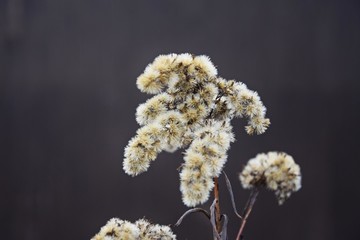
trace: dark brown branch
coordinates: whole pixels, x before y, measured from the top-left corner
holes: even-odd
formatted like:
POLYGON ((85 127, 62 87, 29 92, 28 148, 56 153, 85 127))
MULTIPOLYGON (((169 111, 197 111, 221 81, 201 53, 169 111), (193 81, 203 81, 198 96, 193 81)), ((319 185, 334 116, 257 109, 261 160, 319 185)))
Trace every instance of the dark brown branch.
POLYGON ((217 200, 215 198, 210 208, 211 216, 210 220, 212 227, 214 240, 221 240, 220 234, 217 231, 216 221, 215 219, 216 215, 215 210, 216 212, 215 208, 217 200))
POLYGON ((246 207, 244 210, 243 219, 242 219, 238 234, 236 240, 240 240, 242 235, 242 233, 246 224, 248 218, 252 210, 254 204, 256 200, 257 196, 259 192, 260 191, 256 188, 254 188, 250 194, 248 202, 246 207))
POLYGON ((221 215, 219 199, 219 192, 218 179, 216 176, 214 179, 214 198, 216 202, 215 203, 215 215, 216 229, 219 234, 221 231, 221 215))

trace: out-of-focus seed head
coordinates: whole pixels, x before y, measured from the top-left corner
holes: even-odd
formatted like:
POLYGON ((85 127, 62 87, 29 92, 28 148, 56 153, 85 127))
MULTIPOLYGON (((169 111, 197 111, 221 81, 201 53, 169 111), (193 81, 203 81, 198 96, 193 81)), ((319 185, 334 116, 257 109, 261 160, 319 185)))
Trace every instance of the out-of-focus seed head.
POLYGON ((266 154, 258 154, 254 159, 250 159, 239 176, 241 182, 243 187, 246 188, 260 187, 262 186, 274 191, 280 205, 283 204, 285 200, 289 198, 292 193, 298 191, 301 187, 301 174, 299 165, 296 164, 291 156, 281 152, 270 152, 266 154))

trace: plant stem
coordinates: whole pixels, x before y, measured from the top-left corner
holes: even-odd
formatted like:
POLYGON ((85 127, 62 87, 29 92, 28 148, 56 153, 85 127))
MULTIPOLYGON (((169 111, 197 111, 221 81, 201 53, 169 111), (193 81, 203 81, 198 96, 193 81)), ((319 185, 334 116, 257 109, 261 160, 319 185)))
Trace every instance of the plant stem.
POLYGON ((221 222, 220 220, 221 216, 219 200, 219 190, 218 179, 216 176, 214 179, 214 198, 216 199, 215 210, 216 229, 219 234, 220 234, 221 230, 221 222))
POLYGON ((254 188, 250 194, 248 202, 244 210, 243 219, 242 219, 238 234, 236 240, 240 240, 246 223, 249 216, 252 210, 254 204, 256 200, 257 196, 259 192, 260 191, 256 188, 254 188))

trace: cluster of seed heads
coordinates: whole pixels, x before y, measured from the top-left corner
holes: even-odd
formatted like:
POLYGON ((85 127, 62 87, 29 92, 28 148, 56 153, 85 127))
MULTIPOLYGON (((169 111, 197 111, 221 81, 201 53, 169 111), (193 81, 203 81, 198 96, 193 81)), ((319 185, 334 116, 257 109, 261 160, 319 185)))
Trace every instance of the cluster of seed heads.
POLYGON ((245 84, 232 80, 228 81, 217 76, 217 70, 213 64, 207 56, 196 56, 189 54, 170 54, 158 56, 137 79, 137 87, 143 92, 156 95, 137 107, 136 114, 136 119, 140 126, 135 137, 130 140, 125 150, 123 168, 127 174, 135 176, 147 170, 152 162, 161 151, 172 152, 180 148, 187 148, 184 158, 185 162, 182 167, 180 177, 183 202, 188 206, 193 206, 203 203, 208 199, 209 193, 213 187, 213 178, 218 177, 227 159, 227 151, 234 140, 230 121, 235 117, 245 117, 248 121, 246 128, 247 134, 263 134, 271 122, 265 116, 266 110, 257 93, 248 89, 245 84))

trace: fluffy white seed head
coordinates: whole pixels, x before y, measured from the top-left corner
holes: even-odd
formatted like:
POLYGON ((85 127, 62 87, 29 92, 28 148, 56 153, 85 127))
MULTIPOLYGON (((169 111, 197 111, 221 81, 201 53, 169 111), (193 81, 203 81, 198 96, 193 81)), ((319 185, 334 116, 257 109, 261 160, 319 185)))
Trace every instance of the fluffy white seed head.
POLYGON ((180 175, 180 183, 181 181, 180 189, 182 193, 183 199, 184 204, 188 206, 195 206, 198 204, 204 203, 209 197, 209 193, 213 187, 211 170, 209 165, 206 163, 206 157, 190 148, 185 152, 185 163, 182 168, 180 175))
POLYGON ((133 224, 127 221, 124 221, 119 219, 113 218, 108 221, 106 225, 101 228, 100 232, 93 237, 92 240, 110 240, 108 239, 115 240, 135 240, 139 239, 140 233, 139 229, 133 224))
POLYGON ((188 53, 183 53, 185 54, 181 54, 177 55, 176 60, 175 58, 175 63, 176 65, 189 66, 191 63, 192 65, 193 60, 193 56, 192 55, 188 53))
POLYGON ((170 54, 166 55, 159 55, 159 56, 155 58, 154 62, 152 64, 152 68, 160 72, 169 71, 171 70, 174 64, 175 59, 177 58, 177 54, 170 54))
POLYGON ((164 86, 164 85, 160 78, 160 72, 157 70, 153 69, 151 65, 149 65, 146 69, 144 73, 140 75, 137 79, 137 87, 143 92, 151 94, 156 94, 161 92, 164 86))
POLYGON ((208 56, 202 55, 200 56, 196 56, 194 59, 193 64, 195 68, 195 70, 200 69, 197 71, 201 71, 205 72, 206 75, 210 77, 214 77, 217 75, 217 71, 216 67, 213 64, 208 56))
MULTIPOLYGON (((221 135, 232 134, 230 126, 225 123, 221 123, 213 121, 209 121, 198 129, 195 133, 196 138, 192 142, 186 152, 184 157, 185 163, 180 174, 180 178, 181 184, 180 189, 182 193, 182 197, 184 204, 190 207, 203 203, 208 200, 211 191, 213 187, 213 178, 219 176, 227 159, 226 151, 229 143, 225 141, 225 143, 217 141, 221 135)), ((227 138, 230 142, 230 137, 227 138)))
POLYGON ((212 142, 217 145, 226 152, 229 148, 230 147, 230 143, 235 141, 234 135, 232 131, 232 127, 230 123, 230 121, 226 120, 224 121, 208 120, 206 122, 198 125, 198 126, 194 132, 194 138, 197 139, 204 139, 204 141, 208 142, 212 142))
POLYGON ((121 220, 116 218, 112 218, 114 219, 109 220, 106 225, 101 228, 99 233, 98 233, 90 240, 159 240, 157 239, 166 240, 175 240, 176 236, 171 230, 168 226, 164 226, 156 224, 150 224, 147 220, 143 219, 137 220, 134 224, 130 222, 121 220))
POLYGON ((150 123, 154 121, 158 116, 164 113, 168 110, 169 105, 173 99, 170 95, 166 93, 162 93, 151 98, 144 103, 139 105, 136 111, 136 118, 137 122, 141 125, 145 125, 150 123))
POLYGON ((259 187, 263 186, 275 192, 275 194, 278 200, 279 204, 283 204, 286 199, 289 198, 292 193, 298 191, 301 187, 301 178, 300 167, 296 164, 291 156, 281 152, 270 152, 266 154, 258 154, 254 159, 250 159, 239 176, 243 187, 248 188, 259 187))
POLYGON ((138 220, 134 223, 139 230, 140 232, 140 238, 142 238, 143 239, 146 234, 147 231, 150 226, 151 225, 149 221, 145 219, 140 219, 138 220))
POLYGON ((161 140, 162 145, 162 149, 175 149, 175 150, 182 146, 182 139, 184 135, 186 130, 186 126, 185 125, 186 123, 182 115, 177 111, 172 110, 160 115, 156 120, 157 123, 161 126, 162 130, 160 136, 159 136, 161 140))
POLYGON ((182 193, 182 197, 183 203, 187 206, 192 207, 205 202, 208 200, 210 193, 214 186, 213 179, 206 174, 203 175, 203 170, 206 169, 205 165, 201 165, 202 169, 195 169, 189 167, 185 165, 180 174, 180 189, 182 193))
POLYGON ((144 126, 137 131, 137 135, 130 140, 125 150, 124 157, 123 168, 126 173, 130 175, 135 176, 147 170, 149 166, 151 161, 155 159, 162 148, 162 139, 160 139, 160 135, 162 131, 162 126, 156 123, 144 126))
POLYGON ((227 159, 226 150, 215 143, 209 136, 202 139, 197 139, 193 141, 189 148, 188 152, 194 153, 199 155, 203 157, 208 169, 210 177, 218 177, 220 174, 227 159))
POLYGON ((215 84, 211 82, 206 82, 208 83, 204 83, 203 87, 199 89, 199 94, 201 99, 204 100, 207 105, 210 105, 215 100, 219 93, 219 90, 215 84))
POLYGON ((170 227, 156 224, 157 225, 150 225, 146 231, 144 237, 140 239, 145 240, 159 240, 157 239, 164 240, 171 240, 176 239, 176 235, 171 231, 170 227))

